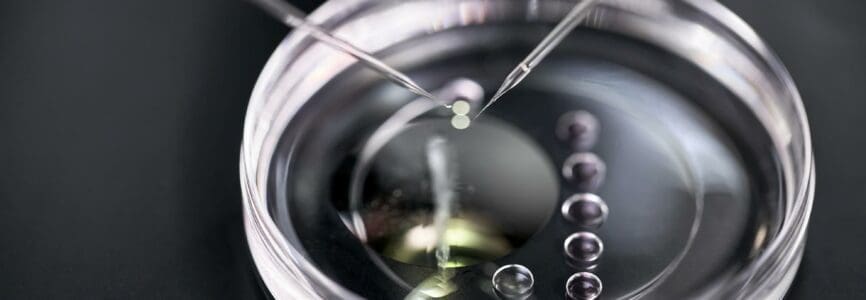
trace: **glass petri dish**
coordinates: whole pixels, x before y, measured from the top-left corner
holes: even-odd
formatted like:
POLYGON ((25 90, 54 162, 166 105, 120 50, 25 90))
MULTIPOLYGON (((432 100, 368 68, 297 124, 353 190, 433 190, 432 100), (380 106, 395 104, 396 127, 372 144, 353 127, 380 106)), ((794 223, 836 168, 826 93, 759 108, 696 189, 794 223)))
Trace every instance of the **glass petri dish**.
MULTIPOLYGON (((419 103, 413 96, 356 63, 353 59, 296 31, 284 40, 267 63, 252 94, 246 120, 240 161, 246 230, 251 253, 266 288, 276 299, 399 299, 418 296, 457 299, 506 298, 494 283, 526 282, 494 277, 503 266, 521 266, 521 278, 532 278, 531 290, 520 288, 521 296, 544 299, 574 296, 573 278, 597 278, 602 298, 782 298, 799 265, 813 195, 814 175, 809 129, 798 92, 783 65, 745 23, 715 1, 602 1, 575 32, 521 85, 464 130, 456 130, 452 111, 419 103), (428 238, 435 211, 436 196, 429 154, 442 147, 454 163, 453 193, 459 205, 443 229, 451 254, 441 266, 428 238), (407 119, 365 159, 363 153, 379 130, 402 110, 415 106, 424 107, 407 119), (561 120, 593 123, 592 144, 563 141, 578 133, 561 120), (597 217, 587 224, 576 222, 572 211, 597 217)), ((575 3, 570 1, 328 1, 309 17, 345 39, 369 51, 443 95, 479 102, 575 3)))

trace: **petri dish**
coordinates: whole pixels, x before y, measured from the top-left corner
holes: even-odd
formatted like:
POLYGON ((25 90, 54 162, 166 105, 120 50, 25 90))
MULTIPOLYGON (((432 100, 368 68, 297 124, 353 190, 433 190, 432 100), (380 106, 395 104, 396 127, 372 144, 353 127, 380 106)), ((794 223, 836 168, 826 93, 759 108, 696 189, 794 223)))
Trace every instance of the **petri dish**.
POLYGON ((497 283, 513 282, 522 298, 566 298, 580 288, 604 299, 737 298, 782 298, 799 265, 813 195, 814 170, 808 124, 796 87, 780 61, 744 22, 715 1, 601 1, 578 28, 519 86, 476 120, 471 114, 509 70, 537 43, 576 2, 568 1, 328 1, 309 18, 401 70, 454 104, 448 109, 427 105, 339 52, 296 31, 279 45, 262 72, 250 99, 240 160, 246 231, 252 256, 268 292, 277 299, 403 299, 407 298, 500 299, 512 294, 497 290, 497 283), (511 281, 495 280, 496 271, 508 266, 521 266, 511 281), (438 212, 441 203, 450 203, 444 220, 438 212), (592 216, 586 223, 574 216, 592 216))

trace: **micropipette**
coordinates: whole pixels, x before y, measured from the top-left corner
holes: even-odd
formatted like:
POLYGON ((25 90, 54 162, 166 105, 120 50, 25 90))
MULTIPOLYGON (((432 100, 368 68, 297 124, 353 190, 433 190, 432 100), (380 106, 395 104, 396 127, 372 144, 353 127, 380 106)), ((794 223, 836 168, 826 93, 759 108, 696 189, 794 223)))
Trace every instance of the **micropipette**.
POLYGON ((590 7, 599 0, 582 0, 573 7, 569 12, 556 26, 532 51, 529 55, 508 74, 494 95, 484 107, 476 114, 474 118, 478 117, 487 109, 506 93, 515 87, 568 35, 586 17, 590 7))
POLYGON ((311 36, 327 44, 352 56, 372 69, 401 86, 418 95, 435 101, 434 96, 412 80, 408 76, 393 68, 368 53, 333 35, 325 29, 318 26, 307 21, 305 13, 285 1, 279 0, 248 0, 257 5, 270 15, 280 20, 285 24, 294 28, 300 28, 308 30, 311 36))

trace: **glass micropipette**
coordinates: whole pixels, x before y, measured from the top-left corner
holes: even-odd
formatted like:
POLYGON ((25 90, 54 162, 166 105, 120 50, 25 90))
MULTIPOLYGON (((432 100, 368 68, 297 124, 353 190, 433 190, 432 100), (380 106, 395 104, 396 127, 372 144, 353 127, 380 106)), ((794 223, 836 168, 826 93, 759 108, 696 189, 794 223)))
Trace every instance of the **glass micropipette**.
POLYGON ((270 15, 280 20, 285 24, 294 28, 300 28, 308 30, 311 36, 327 44, 352 56, 372 69, 399 85, 420 96, 431 100, 436 101, 433 95, 421 87, 406 75, 381 61, 370 54, 335 36, 323 28, 307 21, 305 13, 283 0, 248 0, 257 5, 270 15))
POLYGON ((478 117, 487 109, 506 93, 515 87, 570 33, 585 18, 593 4, 599 0, 582 0, 573 7, 569 12, 543 40, 531 51, 529 55, 508 74, 494 95, 480 111, 476 114, 474 118, 478 117))

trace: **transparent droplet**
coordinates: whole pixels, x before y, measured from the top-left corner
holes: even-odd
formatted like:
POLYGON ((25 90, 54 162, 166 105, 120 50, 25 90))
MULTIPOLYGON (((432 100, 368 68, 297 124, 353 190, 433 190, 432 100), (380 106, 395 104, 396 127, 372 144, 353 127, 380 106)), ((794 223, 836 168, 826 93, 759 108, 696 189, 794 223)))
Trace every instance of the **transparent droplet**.
POLYGON ((601 184, 604 178, 606 171, 606 166, 602 160, 592 153, 585 152, 583 153, 576 153, 567 158, 564 163, 562 172, 564 178, 568 180, 574 187, 581 191, 588 192, 596 190, 601 184))
POLYGON ((500 267, 494 274, 492 280, 495 291, 501 296, 508 299, 522 299, 531 294, 534 283, 534 278, 532 272, 524 266, 517 264, 511 264, 500 267))
POLYGON ((587 227, 591 227, 600 226, 606 220, 608 213, 608 208, 605 202, 597 195, 589 193, 582 193, 571 196, 563 203, 561 211, 564 217, 571 222, 575 224, 587 227))
POLYGON ((575 260, 582 262, 591 263, 597 261, 603 251, 603 244, 599 238, 594 234, 590 232, 578 232, 569 236, 564 243, 564 250, 567 256, 575 260))
POLYGON ((566 283, 566 294, 570 299, 589 300, 598 298, 602 291, 602 281, 595 275, 588 272, 580 272, 571 276, 566 283))
POLYGON ((566 142, 574 151, 584 151, 588 150, 594 146, 598 137, 600 125, 596 117, 591 113, 584 111, 574 111, 562 115, 559 120, 557 126, 557 135, 561 141, 566 142))

